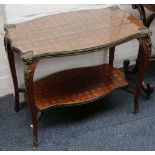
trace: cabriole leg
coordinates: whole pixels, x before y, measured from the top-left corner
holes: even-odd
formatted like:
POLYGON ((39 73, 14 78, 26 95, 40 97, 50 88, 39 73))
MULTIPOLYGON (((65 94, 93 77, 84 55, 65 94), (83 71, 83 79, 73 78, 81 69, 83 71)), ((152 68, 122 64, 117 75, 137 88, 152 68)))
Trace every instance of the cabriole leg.
POLYGON ((34 94, 33 81, 34 73, 37 63, 38 62, 33 62, 29 63, 26 63, 24 67, 24 75, 25 79, 26 93, 26 100, 28 103, 31 116, 32 122, 33 138, 33 146, 36 147, 37 147, 38 143, 38 128, 37 123, 38 125, 37 116, 37 110, 35 106, 34 94))
POLYGON ((12 50, 10 41, 9 41, 5 39, 6 40, 4 40, 7 53, 8 57, 8 60, 9 64, 12 77, 14 88, 14 92, 15 102, 14 109, 17 113, 19 110, 19 93, 18 84, 16 72, 15 63, 13 50, 12 50))
POLYGON ((139 60, 137 66, 138 64, 138 74, 137 81, 136 90, 134 98, 134 112, 135 114, 139 112, 139 99, 141 90, 141 86, 144 80, 144 76, 148 65, 149 58, 149 54, 151 49, 150 48, 150 44, 149 39, 148 37, 145 37, 137 39, 139 40, 140 47, 141 49, 139 53, 139 60))

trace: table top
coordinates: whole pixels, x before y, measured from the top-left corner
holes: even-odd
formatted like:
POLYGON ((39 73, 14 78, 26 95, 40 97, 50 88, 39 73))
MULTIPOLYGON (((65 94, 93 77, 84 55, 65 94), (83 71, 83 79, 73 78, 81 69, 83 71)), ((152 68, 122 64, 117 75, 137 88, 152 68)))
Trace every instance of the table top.
POLYGON ((26 22, 17 24, 12 26, 8 24, 7 31, 7 38, 12 41, 12 46, 23 54, 33 51, 33 56, 36 57, 48 55, 53 56, 58 56, 70 54, 75 54, 82 53, 91 52, 95 50, 100 50, 108 48, 108 47, 120 44, 123 42, 137 38, 141 36, 150 34, 149 29, 145 28, 140 20, 136 19, 127 12, 123 11, 116 7, 110 7, 112 8, 103 9, 83 10, 79 11, 67 12, 43 17, 26 22))

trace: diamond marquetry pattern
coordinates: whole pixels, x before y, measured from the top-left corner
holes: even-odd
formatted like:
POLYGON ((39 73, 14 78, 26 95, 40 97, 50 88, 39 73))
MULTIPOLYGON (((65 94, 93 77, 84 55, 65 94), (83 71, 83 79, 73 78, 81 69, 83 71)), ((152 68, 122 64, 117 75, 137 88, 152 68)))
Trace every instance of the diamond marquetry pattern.
POLYGON ((96 99, 102 97, 114 89, 127 85, 127 82, 125 80, 124 75, 119 69, 111 68, 108 64, 92 67, 88 67, 72 69, 59 72, 45 78, 34 83, 35 101, 37 108, 41 110, 48 108, 48 107, 64 105, 80 104, 95 100, 96 99))
POLYGON ((114 9, 109 8, 105 9, 87 10, 68 12, 43 17, 26 22, 17 24, 16 23, 15 28, 9 28, 8 31, 9 37, 12 41, 12 45, 17 48, 23 53, 25 53, 32 50, 34 55, 41 55, 46 53, 50 53, 54 55, 54 53, 65 53, 69 51, 78 50, 82 50, 103 45, 107 45, 123 39, 136 34, 140 33, 139 28, 144 26, 136 23, 140 23, 140 21, 136 19, 132 18, 130 14, 119 9, 114 9))

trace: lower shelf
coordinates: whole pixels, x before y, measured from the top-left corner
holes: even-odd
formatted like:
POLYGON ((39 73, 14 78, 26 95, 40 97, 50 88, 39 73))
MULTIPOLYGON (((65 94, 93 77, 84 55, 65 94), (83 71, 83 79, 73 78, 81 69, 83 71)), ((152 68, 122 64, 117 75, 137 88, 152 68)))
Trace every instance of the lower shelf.
POLYGON ((127 86, 128 84, 125 79, 125 77, 123 73, 118 69, 110 67, 107 63, 102 65, 93 67, 88 67, 72 69, 59 72, 47 77, 35 82, 34 84, 35 100, 36 107, 40 110, 43 110, 47 108, 57 106, 61 106, 77 104, 81 104, 95 100, 102 97, 113 90, 120 87, 127 86))

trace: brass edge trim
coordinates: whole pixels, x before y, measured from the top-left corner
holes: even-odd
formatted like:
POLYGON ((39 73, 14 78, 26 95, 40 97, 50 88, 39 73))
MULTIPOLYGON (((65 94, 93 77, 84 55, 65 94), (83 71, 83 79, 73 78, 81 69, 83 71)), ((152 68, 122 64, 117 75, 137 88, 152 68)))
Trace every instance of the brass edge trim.
MULTIPOLYGON (((134 34, 122 39, 118 40, 114 42, 103 45, 98 46, 85 49, 81 49, 69 51, 54 52, 50 52, 42 54, 35 55, 34 56, 33 51, 29 51, 25 53, 21 53, 23 52, 19 49, 13 46, 12 47, 14 50, 15 51, 21 54, 21 56, 22 60, 26 63, 30 63, 34 60, 39 60, 39 59, 55 57, 60 57, 71 56, 84 54, 91 53, 107 49, 112 47, 117 46, 131 40, 141 38, 139 37, 143 37, 147 36, 145 37, 152 35, 152 31, 149 29, 145 27, 144 27, 140 29, 141 32, 134 34)), ((12 44, 12 41, 7 37, 7 38, 12 44)))
POLYGON ((4 26, 8 29, 12 28, 10 29, 15 28, 16 28, 16 25, 14 24, 7 24, 4 26))
POLYGON ((29 51, 27 52, 22 54, 21 57, 25 64, 31 64, 33 61, 33 51, 29 51))
POLYGON ((91 53, 107 49, 112 47, 117 46, 131 40, 149 36, 152 34, 152 33, 153 32, 148 29, 143 29, 142 32, 135 34, 119 40, 111 43, 105 44, 107 45, 102 45, 98 46, 85 49, 82 49, 70 51, 54 52, 35 55, 34 54, 33 59, 40 59, 54 57, 60 57, 71 56, 83 54, 91 53))

